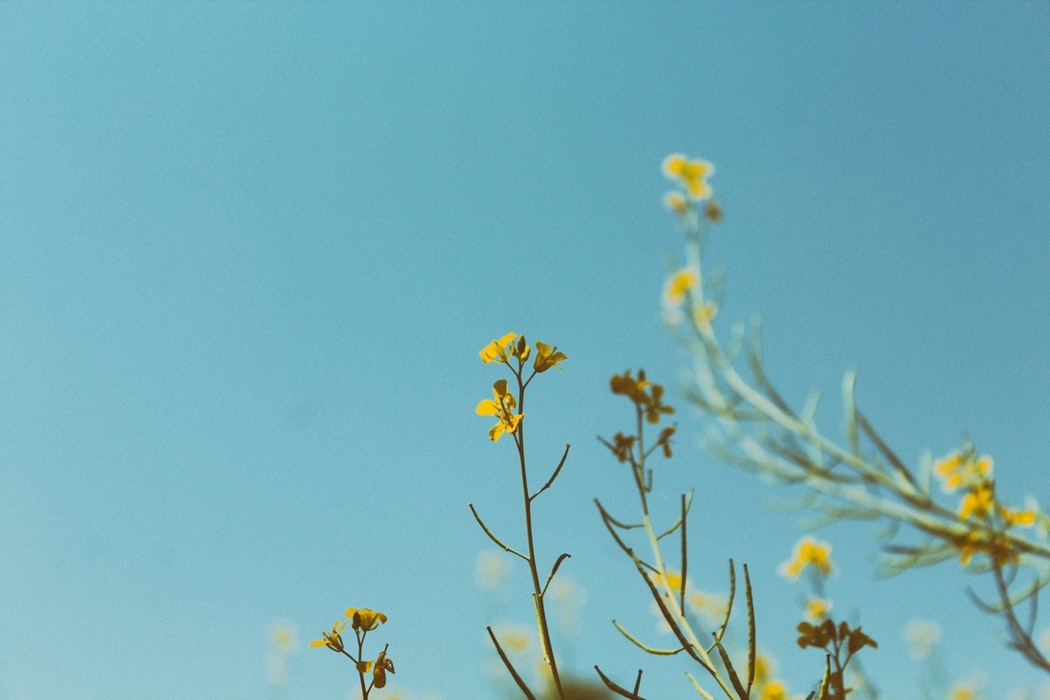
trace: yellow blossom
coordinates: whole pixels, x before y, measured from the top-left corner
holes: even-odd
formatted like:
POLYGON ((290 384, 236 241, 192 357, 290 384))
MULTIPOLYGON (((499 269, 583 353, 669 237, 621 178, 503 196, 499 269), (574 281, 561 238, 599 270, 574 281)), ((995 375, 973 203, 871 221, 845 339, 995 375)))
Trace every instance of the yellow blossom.
POLYGON ((536 341, 536 356, 534 359, 534 370, 538 373, 542 373, 552 368, 562 369, 557 363, 568 359, 565 354, 557 350, 556 346, 552 347, 542 342, 536 341))
POLYGON ((326 646, 336 652, 342 652, 344 648, 343 641, 341 635, 347 624, 347 620, 337 621, 333 624, 331 632, 322 632, 322 639, 315 640, 310 642, 309 647, 315 647, 326 646))
POLYGON ((518 337, 516 333, 511 332, 496 340, 494 340, 484 347, 479 353, 482 361, 487 364, 493 362, 507 363, 509 359, 507 348, 513 345, 514 340, 518 337))
POLYGON ((758 695, 759 700, 788 700, 787 684, 779 680, 772 680, 763 684, 758 695))
POLYGON ((832 602, 827 599, 812 597, 807 600, 806 607, 806 617, 811 620, 816 621, 826 618, 832 607, 832 602))
POLYGON ((348 608, 346 612, 346 617, 354 622, 352 626, 354 630, 373 631, 381 624, 386 622, 388 618, 384 613, 367 609, 348 608))
POLYGON ((375 688, 384 688, 387 682, 386 675, 387 671, 392 674, 396 672, 392 660, 386 656, 386 649, 380 652, 373 669, 373 683, 375 688))
POLYGON ((707 178, 714 174, 714 166, 709 162, 702 160, 689 160, 684 154, 676 153, 665 158, 662 164, 662 170, 668 178, 678 180, 692 200, 697 201, 705 199, 712 194, 711 186, 707 183, 707 178))
POLYGON ((908 622, 905 627, 904 634, 909 646, 910 653, 913 659, 920 660, 927 658, 931 653, 935 645, 940 639, 942 631, 940 626, 935 622, 916 619, 908 622))
POLYGON ((821 542, 811 537, 804 537, 796 543, 790 560, 781 564, 778 570, 780 574, 792 580, 797 579, 805 568, 811 566, 821 575, 828 576, 832 571, 831 556, 831 545, 825 542, 821 542))
POLYGON ((934 467, 934 472, 941 481, 942 489, 945 493, 952 493, 959 488, 971 485, 988 479, 991 475, 993 464, 992 458, 986 455, 978 457, 971 447, 962 452, 954 451, 936 463, 934 467))
POLYGON ((695 287, 699 279, 697 272, 689 268, 680 270, 669 277, 665 285, 664 296, 665 305, 670 306, 677 306, 683 303, 689 290, 695 287))
POLYGON ((673 191, 665 194, 663 200, 665 207, 681 216, 686 214, 690 211, 690 206, 687 200, 680 192, 673 191))
POLYGON ((959 510, 959 517, 965 519, 971 517, 986 518, 992 513, 994 505, 994 482, 986 481, 978 484, 962 497, 959 510))
POLYGON ((695 309, 694 314, 694 321, 698 326, 707 328, 718 314, 718 307, 714 302, 706 301, 695 309))
POLYGON ((1007 527, 1019 526, 1024 527, 1030 527, 1034 526, 1037 520, 1037 513, 1034 509, 1013 510, 1003 506, 999 506, 999 511, 1007 527))
POLYGON ((498 417, 499 422, 489 430, 489 438, 494 442, 499 440, 505 432, 514 433, 523 418, 523 414, 515 414, 516 401, 513 395, 508 392, 506 379, 499 379, 493 385, 494 400, 481 400, 476 409, 477 415, 493 415, 498 417))

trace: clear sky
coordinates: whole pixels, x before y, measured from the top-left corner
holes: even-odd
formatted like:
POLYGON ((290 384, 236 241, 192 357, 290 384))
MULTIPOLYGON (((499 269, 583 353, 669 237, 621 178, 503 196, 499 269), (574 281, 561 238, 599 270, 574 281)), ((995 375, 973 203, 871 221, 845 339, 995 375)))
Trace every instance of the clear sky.
MULTIPOLYGON (((769 372, 794 402, 815 386, 837 395, 842 371, 858 368, 861 406, 905 458, 947 453, 967 435, 995 458, 1001 493, 1013 502, 1030 493, 1048 505, 1045 441, 1050 390, 1046 165, 1050 160, 1050 5, 1044 2, 712 3, 42 3, 0 2, 0 698, 267 698, 267 628, 282 619, 297 627, 301 648, 349 606, 383 609, 399 686, 453 700, 495 697, 483 625, 494 616, 531 623, 521 566, 510 603, 476 587, 475 559, 490 546, 467 510, 469 500, 509 539, 520 537, 512 444, 487 441, 488 421, 473 414, 499 374, 477 360, 480 347, 509 329, 560 346, 571 360, 533 386, 531 449, 542 471, 572 442, 567 470, 539 509, 542 553, 573 552, 563 571, 588 593, 578 638, 564 640, 567 662, 581 674, 597 663, 624 681, 643 665, 649 698, 690 697, 681 662, 641 657, 608 624, 616 616, 661 643, 641 585, 601 528, 591 499, 601 497, 630 515, 629 480, 594 438, 628 427, 627 404, 607 394, 610 374, 641 365, 676 393, 688 362, 659 324, 659 298, 669 256, 681 251, 675 224, 662 206, 661 158, 677 150, 715 162, 714 188, 727 213, 707 252, 728 276, 724 323, 763 315, 769 372)), ((990 698, 1044 680, 997 644, 1003 631, 966 600, 967 578, 955 563, 878 582, 874 525, 827 528, 840 572, 829 589, 838 611, 858 621, 881 645, 865 661, 889 698, 920 697, 901 629, 913 617, 938 620, 949 677, 979 676, 990 698)), ((797 514, 768 508, 774 490, 713 460, 698 445, 704 422, 683 406, 678 454, 656 478, 671 509, 681 488, 697 488, 691 564, 701 588, 725 591, 726 558, 749 562, 755 577, 761 645, 779 657, 783 674, 803 695, 823 664, 819 654, 793 648, 801 588, 775 575, 800 533, 797 514)), ((290 660, 287 698, 347 698, 352 669, 326 650, 304 649, 290 660)), ((841 419, 831 411, 821 420, 834 433, 841 419)))

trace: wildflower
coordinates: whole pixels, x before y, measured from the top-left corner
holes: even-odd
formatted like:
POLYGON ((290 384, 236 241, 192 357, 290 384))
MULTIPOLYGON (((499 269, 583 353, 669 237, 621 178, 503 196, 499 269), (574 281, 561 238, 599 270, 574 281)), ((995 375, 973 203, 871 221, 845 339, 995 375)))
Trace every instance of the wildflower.
POLYGON ((809 620, 816 621, 826 618, 832 607, 831 600, 814 597, 810 597, 807 601, 806 606, 806 616, 809 620))
POLYGON ((333 624, 332 632, 322 632, 322 639, 311 641, 309 647, 315 647, 326 646, 333 651, 340 652, 344 651, 344 644, 341 635, 347 624, 347 620, 337 621, 333 624))
POLYGON ((693 315, 695 324, 706 329, 718 314, 718 306, 714 303, 710 301, 706 301, 696 308, 693 315))
POLYGON ((828 543, 818 541, 811 537, 804 537, 796 543, 791 559, 778 567, 778 573, 790 579, 794 580, 798 578, 804 569, 811 566, 821 575, 826 576, 831 575, 832 567, 830 555, 832 546, 828 543))
POLYGON ((651 423, 659 422, 661 414, 674 414, 674 408, 663 404, 661 399, 665 389, 660 385, 647 381, 644 370, 640 370, 636 381, 631 375, 631 371, 627 370, 623 375, 614 375, 610 381, 612 393, 626 395, 640 408, 645 411, 646 419, 651 423), (650 390, 648 395, 646 389, 650 390))
POLYGON ((972 447, 968 447, 964 452, 954 451, 936 463, 933 470, 941 482, 942 490, 946 493, 952 493, 959 488, 984 481, 990 477, 993 467, 993 462, 990 456, 985 455, 977 457, 972 447))
POLYGON ((494 442, 499 440, 505 432, 514 434, 524 414, 515 414, 516 401, 514 397, 507 389, 507 382, 504 378, 495 382, 493 386, 494 400, 482 400, 475 409, 478 415, 490 415, 497 416, 499 422, 489 430, 489 438, 494 442))
POLYGON ((482 349, 479 353, 482 361, 487 364, 493 362, 508 363, 509 357, 507 351, 508 347, 513 347, 514 340, 518 337, 516 333, 511 332, 496 340, 494 340, 482 349))
POLYGON ((788 700, 787 684, 779 680, 772 680, 763 684, 758 696, 759 700, 788 700))
POLYGON ((683 216, 689 212, 690 206, 686 198, 679 192, 673 191, 665 194, 663 200, 665 207, 677 214, 683 216))
POLYGON ((565 354, 557 350, 557 347, 552 347, 542 342, 536 341, 536 356, 534 360, 534 370, 538 373, 542 373, 553 367, 560 369, 558 363, 568 359, 565 354))
POLYGON ((498 590, 508 576, 509 568, 508 559, 498 552, 492 551, 481 551, 477 557, 476 572, 476 580, 479 586, 487 590, 498 590))
POLYGON ((904 633, 905 638, 908 643, 910 653, 913 659, 920 660, 927 658, 931 653, 934 646, 940 638, 942 631, 940 626, 935 622, 917 619, 909 621, 905 626, 904 633))
POLYGON ((346 612, 346 617, 354 622, 352 626, 355 631, 361 630, 366 632, 376 630, 380 624, 387 622, 388 617, 383 613, 367 609, 348 608, 346 612))
POLYGON ((1015 526, 1027 527, 1031 527, 1035 525, 1037 521, 1037 508, 1027 508, 1023 510, 1013 510, 1003 506, 998 507, 999 512, 1002 517, 1007 528, 1015 526))
POLYGON ((684 154, 676 153, 665 158, 662 164, 662 170, 667 178, 679 180, 692 201, 699 201, 710 197, 712 193, 711 188, 707 182, 707 178, 714 174, 714 166, 709 162, 702 160, 689 160, 684 154))
POLYGON ((695 287, 699 279, 698 275, 694 270, 688 269, 682 269, 672 275, 667 281, 665 285, 664 296, 664 302, 665 306, 674 307, 681 305, 684 301, 688 292, 695 287))
POLYGON ((995 504, 994 497, 994 482, 985 481, 978 484, 962 497, 959 510, 959 517, 965 519, 973 516, 979 518, 986 518, 991 515, 995 504))

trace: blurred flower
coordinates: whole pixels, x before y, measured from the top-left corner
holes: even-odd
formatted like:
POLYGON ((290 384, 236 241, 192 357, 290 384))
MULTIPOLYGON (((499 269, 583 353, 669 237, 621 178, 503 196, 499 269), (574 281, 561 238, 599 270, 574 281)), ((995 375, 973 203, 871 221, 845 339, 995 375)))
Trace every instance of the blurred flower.
POLYGON ((993 462, 990 456, 985 455, 978 457, 971 446, 962 451, 955 451, 938 461, 934 466, 934 473, 941 482, 942 490, 946 493, 952 493, 959 488, 983 481, 989 478, 993 469, 993 462))
POLYGON ((813 567, 820 575, 827 576, 832 573, 831 552, 831 545, 808 536, 801 539, 796 543, 791 559, 778 567, 778 571, 781 575, 793 580, 797 579, 807 567, 813 567))
POLYGON ((345 616, 353 621, 352 628, 356 631, 360 630, 366 632, 376 630, 379 625, 386 622, 388 618, 384 613, 367 609, 348 608, 345 616))
POLYGON ((479 552, 476 563, 475 576, 477 584, 483 589, 492 591, 499 590, 508 575, 510 566, 508 562, 510 560, 501 552, 489 550, 479 552))
POLYGON ((832 604, 831 600, 814 597, 810 597, 807 601, 805 610, 807 618, 812 621, 818 621, 826 617, 832 608, 832 604))
POLYGON ((962 498, 959 509, 959 516, 964 519, 972 517, 986 518, 991 515, 994 505, 994 483, 990 481, 982 481, 972 487, 962 498))
POLYGON ((509 359, 507 350, 513 343, 517 337, 517 333, 509 332, 499 339, 491 342, 479 352, 482 361, 487 364, 493 362, 507 363, 509 359))
POLYGON ((677 307, 683 303, 689 290, 695 287, 699 278, 697 273, 689 268, 680 270, 669 277, 665 285, 664 294, 664 305, 667 307, 677 307))
POLYGON ((939 640, 942 632, 941 627, 935 622, 926 620, 917 619, 907 622, 904 629, 904 636, 909 648, 910 655, 916 660, 921 660, 929 657, 935 645, 939 640))
POLYGON ((704 209, 704 216, 710 221, 714 223, 718 223, 724 218, 724 214, 722 208, 715 200, 709 200, 704 209))
POLYGON ((689 212, 690 206, 688 200, 679 192, 673 191, 665 194, 663 200, 665 207, 679 215, 684 215, 689 212))
POLYGON ((771 680, 761 685, 758 695, 759 700, 789 700, 788 687, 785 682, 778 680, 771 680))
POLYGON ((679 181, 690 198, 695 201, 703 200, 712 194, 711 188, 707 182, 707 178, 714 174, 714 166, 709 162, 702 160, 689 160, 684 154, 676 153, 666 157, 662 164, 662 170, 668 178, 679 181))
POLYGON ((481 400, 476 409, 476 413, 483 416, 488 415, 497 416, 499 422, 489 430, 489 438, 494 442, 499 440, 505 432, 514 433, 523 418, 523 414, 515 414, 516 401, 514 397, 507 389, 507 382, 504 378, 495 382, 493 386, 494 400, 481 400))
POLYGON ((266 654, 266 678, 269 685, 277 688, 286 687, 288 680, 288 666, 289 658, 298 651, 297 633, 294 624, 289 621, 283 620, 272 623, 267 630, 267 635, 270 645, 266 654))

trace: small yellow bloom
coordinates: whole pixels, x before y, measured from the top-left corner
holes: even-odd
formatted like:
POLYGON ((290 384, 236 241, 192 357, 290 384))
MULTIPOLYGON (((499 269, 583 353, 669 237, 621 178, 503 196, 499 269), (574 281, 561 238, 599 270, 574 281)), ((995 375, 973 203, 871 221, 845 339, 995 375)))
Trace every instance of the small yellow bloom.
POLYGON ((504 378, 495 382, 493 386, 494 400, 481 400, 476 409, 476 413, 483 416, 490 415, 498 417, 499 422, 489 430, 489 438, 494 442, 499 440, 505 432, 514 433, 523 418, 523 414, 515 414, 516 401, 514 397, 507 389, 507 382, 504 378))
POLYGON ((782 575, 793 580, 798 578, 806 567, 812 566, 820 575, 827 576, 832 573, 831 552, 831 545, 808 536, 799 540, 794 547, 792 558, 778 567, 778 572, 782 575))
POLYGON ((718 307, 714 302, 706 301, 695 309, 694 314, 694 322, 700 327, 707 328, 718 314, 718 307))
POLYGON ((686 268, 678 271, 669 277, 665 285, 664 296, 664 302, 666 306, 678 306, 683 303, 689 290, 693 289, 698 282, 699 277, 695 270, 686 268))
POLYGON ((386 649, 380 652, 373 669, 373 683, 375 688, 384 688, 387 682, 386 675, 387 671, 392 674, 396 672, 392 660, 386 656, 386 649))
POLYGON ((381 624, 386 622, 388 618, 384 613, 367 609, 348 608, 345 616, 353 621, 352 628, 356 631, 361 630, 366 631, 373 631, 381 624))
POLYGON ((709 162, 702 160, 689 160, 684 154, 676 153, 665 158, 662 164, 662 170, 668 178, 678 180, 692 200, 697 201, 711 197, 712 191, 706 179, 715 173, 714 166, 709 162))
POLYGON ((826 617, 832 608, 832 604, 831 600, 812 597, 808 599, 806 606, 806 616, 809 620, 818 621, 826 617))
POLYGON ((788 688, 787 684, 779 680, 772 680, 762 685, 759 695, 759 700, 788 700, 788 688))
POLYGON ((964 519, 972 517, 987 518, 992 512, 995 504, 994 497, 994 484, 989 480, 978 484, 962 497, 959 510, 959 516, 964 519))
POLYGON ((509 360, 508 347, 512 347, 517 334, 511 332, 506 334, 498 340, 494 340, 484 347, 479 353, 482 361, 487 364, 493 362, 498 362, 506 364, 509 360))
POLYGON ((347 624, 347 620, 337 621, 333 624, 332 632, 322 632, 322 639, 311 641, 309 647, 316 647, 325 646, 337 652, 342 652, 344 648, 343 641, 341 635, 347 624))
POLYGON ((934 472, 941 481, 942 489, 945 493, 952 493, 959 488, 983 481, 990 477, 993 467, 993 462, 990 456, 985 455, 978 457, 971 447, 963 452, 955 451, 938 461, 934 467, 934 472))
POLYGON ((536 341, 536 348, 537 353, 534 359, 534 370, 538 373, 542 373, 552 368, 562 369, 557 363, 568 359, 565 354, 557 350, 557 346, 552 347, 542 342, 536 341))
POLYGON ((663 198, 663 202, 666 208, 681 216, 683 216, 689 212, 690 206, 686 198, 679 192, 673 191, 665 194, 663 198))
POLYGON ((1037 520, 1037 513, 1033 510, 1028 509, 1015 511, 1000 505, 999 511, 1007 527, 1021 526, 1022 527, 1030 527, 1034 526, 1037 520))

